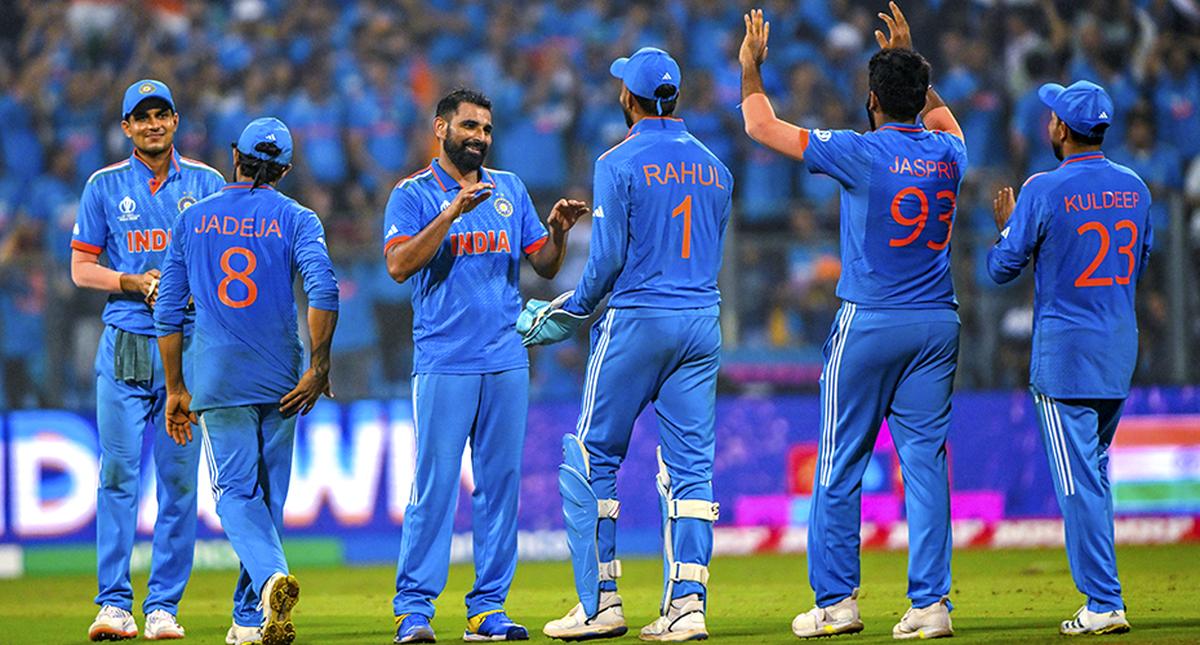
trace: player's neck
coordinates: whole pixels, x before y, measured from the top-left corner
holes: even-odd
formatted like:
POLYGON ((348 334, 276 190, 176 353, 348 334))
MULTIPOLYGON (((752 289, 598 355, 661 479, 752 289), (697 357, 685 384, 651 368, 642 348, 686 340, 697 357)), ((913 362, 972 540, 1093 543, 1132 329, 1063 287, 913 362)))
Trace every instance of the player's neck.
POLYGON ((173 147, 169 147, 162 152, 152 155, 135 148, 133 154, 144 163, 151 170, 155 177, 161 180, 166 178, 169 173, 173 151, 173 147))
POLYGON ((465 186, 479 182, 482 174, 480 168, 470 172, 463 172, 451 161, 445 156, 440 156, 437 161, 440 167, 453 179, 461 186, 465 186))
POLYGON ((1072 143, 1069 139, 1063 142, 1062 151, 1064 159, 1077 155, 1091 153, 1096 153, 1101 152, 1101 145, 1081 145, 1072 143))

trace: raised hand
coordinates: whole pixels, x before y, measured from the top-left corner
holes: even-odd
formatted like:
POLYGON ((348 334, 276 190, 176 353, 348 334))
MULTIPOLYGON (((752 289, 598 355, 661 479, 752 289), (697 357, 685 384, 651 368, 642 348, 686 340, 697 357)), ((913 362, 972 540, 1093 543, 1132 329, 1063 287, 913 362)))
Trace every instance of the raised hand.
POLYGON ((912 39, 909 24, 896 2, 889 2, 889 7, 892 13, 891 17, 883 12, 876 15, 887 24, 890 34, 887 38, 881 30, 875 30, 874 35, 881 49, 905 48, 912 49, 912 39))
POLYGON ((762 9, 754 9, 744 15, 746 32, 739 51, 739 61, 743 67, 758 67, 765 61, 768 51, 768 42, 770 27, 770 23, 764 21, 762 9))
POLYGON ((590 210, 585 202, 577 200, 560 199, 556 203, 547 219, 548 226, 556 231, 563 232, 569 231, 583 215, 587 214, 590 210))
POLYGON ((489 182, 477 182, 460 190, 451 204, 449 208, 454 210, 455 216, 461 215, 469 212, 490 197, 494 185, 489 182))
POLYGON ((994 219, 997 229, 1002 232, 1006 226, 1011 215, 1015 208, 1015 199, 1013 187, 1004 187, 998 190, 993 202, 993 209, 994 219))

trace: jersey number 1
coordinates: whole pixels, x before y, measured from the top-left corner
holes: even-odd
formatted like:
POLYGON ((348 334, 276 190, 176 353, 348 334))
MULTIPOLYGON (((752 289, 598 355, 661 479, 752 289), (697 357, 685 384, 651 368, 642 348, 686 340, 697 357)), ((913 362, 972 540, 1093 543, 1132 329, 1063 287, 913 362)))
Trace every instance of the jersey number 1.
POLYGON ((257 286, 250 276, 257 266, 257 259, 252 250, 242 247, 231 247, 224 252, 220 259, 220 266, 225 275, 218 285, 218 296, 220 301, 227 306, 236 309, 244 308, 251 305, 257 300, 258 290, 257 286), (236 300, 232 299, 229 294, 229 285, 234 282, 239 282, 244 285, 247 293, 244 298, 236 300), (231 258, 235 255, 241 255, 245 261, 245 267, 241 270, 234 269, 231 264, 231 258))
POLYGON ((691 222, 692 204, 692 195, 687 195, 679 205, 672 211, 671 215, 672 219, 682 214, 683 218, 683 237, 681 255, 682 259, 690 259, 690 253, 691 222))

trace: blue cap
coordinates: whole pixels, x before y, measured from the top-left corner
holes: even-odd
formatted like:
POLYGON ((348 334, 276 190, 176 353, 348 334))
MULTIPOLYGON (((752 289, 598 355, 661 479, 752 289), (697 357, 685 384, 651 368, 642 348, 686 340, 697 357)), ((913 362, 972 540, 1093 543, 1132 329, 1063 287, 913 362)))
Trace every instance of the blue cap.
POLYGON ((658 48, 644 47, 635 52, 632 56, 617 59, 610 65, 610 72, 613 76, 622 80, 631 93, 639 97, 656 101, 655 92, 660 85, 666 84, 673 86, 675 90, 674 95, 658 101, 673 99, 677 96, 681 79, 680 68, 674 59, 666 52, 658 48))
POLYGON ((131 84, 124 93, 121 115, 123 119, 133 112, 137 105, 144 100, 151 98, 158 98, 167 102, 174 112, 175 105, 170 91, 166 84, 160 81, 151 79, 144 79, 131 84))
POLYGON ((1104 88, 1090 81, 1080 80, 1066 87, 1053 83, 1042 85, 1037 92, 1040 100, 1074 131, 1084 135, 1101 135, 1111 124, 1115 106, 1104 88))
POLYGON ((241 134, 236 145, 238 152, 243 155, 283 165, 287 165, 291 163, 293 152, 293 141, 290 132, 285 124, 275 117, 263 117, 251 121, 245 128, 241 134), (262 151, 256 150, 256 146, 263 142, 276 144, 281 151, 276 155, 272 156, 262 151))

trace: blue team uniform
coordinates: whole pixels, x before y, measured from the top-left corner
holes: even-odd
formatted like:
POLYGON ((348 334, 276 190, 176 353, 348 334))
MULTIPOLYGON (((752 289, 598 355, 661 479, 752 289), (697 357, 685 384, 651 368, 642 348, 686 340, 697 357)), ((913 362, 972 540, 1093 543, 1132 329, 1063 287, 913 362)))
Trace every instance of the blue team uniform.
POLYGON ((1035 299, 1031 386, 1064 522, 1068 559, 1077 588, 1088 597, 1087 606, 1093 613, 1124 609, 1116 567, 1113 532, 1113 507, 1107 472, 1107 450, 1114 436, 1136 363, 1138 344, 1134 289, 1148 260, 1152 241, 1149 191, 1137 174, 1096 152, 1070 156, 1055 170, 1031 176, 1020 193, 1006 228, 988 256, 988 272, 997 283, 1009 282, 1035 257, 1035 299))
POLYGON ((906 489, 905 500, 910 542, 908 595, 914 607, 926 607, 949 595, 951 543, 946 444, 958 347, 959 320, 950 269, 950 238, 958 189, 967 164, 964 141, 953 135, 910 124, 886 124, 871 132, 812 130, 804 159, 811 172, 829 175, 841 184, 841 276, 836 293, 843 301, 823 350, 821 434, 808 533, 809 578, 819 607, 829 606, 849 596, 860 584, 859 554, 862 480, 882 422, 886 419, 898 451, 906 489))
POLYGON ((234 622, 243 626, 258 626, 262 617, 259 592, 272 574, 288 571, 280 539, 284 506, 290 477, 296 417, 284 418, 279 411, 280 399, 297 385, 302 373, 303 347, 298 333, 297 312, 292 286, 298 273, 302 276, 309 307, 329 311, 338 310, 337 284, 325 242, 323 227, 316 213, 266 185, 252 189, 251 183, 233 183, 185 211, 177 223, 163 267, 155 324, 160 337, 182 331, 188 297, 194 298, 196 314, 192 343, 194 362, 188 385, 193 397, 191 409, 198 414, 219 517, 242 565, 235 593, 234 622))
POLYGON ((601 590, 615 590, 620 567, 616 565, 617 471, 626 454, 635 419, 648 403, 653 403, 660 423, 660 493, 685 504, 667 504, 664 607, 671 599, 697 593, 704 599, 716 512, 711 484, 715 446, 715 395, 721 345, 718 280, 724 235, 730 217, 733 179, 727 167, 687 130, 683 119, 650 116, 637 121, 625 140, 599 157, 594 168, 594 211, 589 255, 582 279, 563 309, 576 314, 589 314, 609 295, 607 312, 593 325, 583 401, 576 434, 587 456, 586 480, 600 503, 597 536, 601 590))
MULTIPOLYGON (((405 517, 398 561, 394 613, 433 617, 433 602, 446 584, 462 454, 469 439, 475 484, 472 502, 474 520, 476 584, 466 598, 468 617, 503 608, 516 566, 517 504, 528 400, 528 356, 512 326, 521 309, 518 281, 521 257, 536 252, 548 238, 522 181, 514 173, 482 168, 481 180, 496 185, 489 198, 454 222, 433 259, 412 277, 413 333, 415 351, 412 390, 418 457, 412 495, 405 517)), ((384 250, 419 233, 450 204, 461 187, 434 161, 428 167, 401 181, 393 190, 384 217, 384 250)))
MULTIPOLYGON (((99 592, 94 602, 130 610, 134 599, 128 571, 136 527, 144 432, 152 432, 159 509, 153 541, 151 574, 143 609, 146 614, 161 609, 175 615, 192 567, 196 518, 196 478, 199 455, 198 446, 178 447, 165 432, 165 383, 155 340, 152 309, 138 295, 110 294, 102 316, 105 326, 95 360, 98 425, 101 463, 97 502, 97 563, 99 592)), ((122 273, 142 273, 160 266, 179 212, 225 185, 220 173, 204 164, 182 157, 173 150, 168 176, 160 183, 136 152, 129 158, 94 172, 85 185, 71 240, 72 249, 107 256, 108 267, 122 273)))

